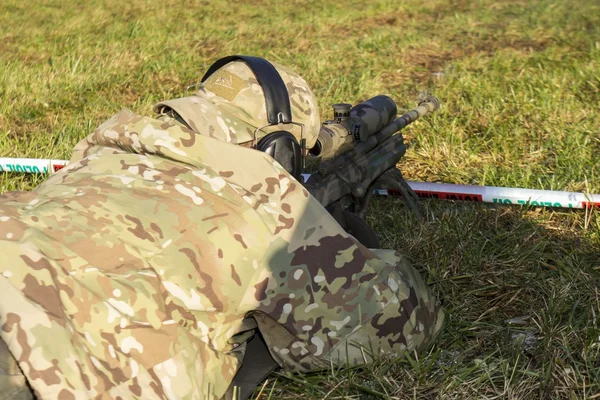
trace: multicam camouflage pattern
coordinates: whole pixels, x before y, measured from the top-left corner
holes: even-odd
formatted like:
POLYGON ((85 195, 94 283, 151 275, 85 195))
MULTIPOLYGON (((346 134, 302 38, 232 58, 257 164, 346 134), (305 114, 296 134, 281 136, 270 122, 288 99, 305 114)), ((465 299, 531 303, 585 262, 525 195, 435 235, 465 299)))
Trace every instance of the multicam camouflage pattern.
MULTIPOLYGON (((314 173, 304 185, 314 197, 325 207, 346 197, 361 198, 367 194, 367 189, 373 184, 387 171, 394 168, 407 151, 402 134, 393 135, 398 131, 426 114, 436 111, 439 107, 439 101, 433 97, 429 97, 417 107, 381 128, 377 129, 376 133, 370 135, 365 142, 353 141, 350 146, 345 145, 332 150, 336 156, 319 164, 319 173, 314 173)), ((385 109, 385 100, 370 104, 371 108, 361 111, 364 115, 379 124, 383 121, 382 116, 388 115, 385 109), (382 107, 378 114, 376 107, 382 107)))
POLYGON ((351 108, 347 118, 343 119, 334 119, 325 122, 321 128, 315 146, 311 148, 310 154, 325 160, 333 158, 348 151, 357 143, 365 141, 370 135, 374 134, 394 120, 397 113, 396 103, 389 96, 380 95, 360 103, 351 108))
POLYGON ((351 108, 350 119, 360 121, 361 126, 365 127, 366 135, 367 137, 377 132, 394 120, 397 114, 397 108, 394 100, 387 96, 383 95, 379 95, 358 104, 351 108))
MULTIPOLYGON (((425 282, 403 257, 392 251, 368 250, 341 229, 314 197, 266 154, 198 134, 169 119, 159 120, 121 111, 78 145, 68 166, 33 191, 6 193, 0 199, 0 334, 39 399, 133 398, 154 399, 163 398, 202 399, 223 397, 242 362, 247 340, 259 329, 275 361, 289 371, 311 371, 336 365, 365 364, 382 353, 418 350, 429 344, 440 329, 444 317, 425 282)), ((196 129, 211 129, 209 123, 196 129)))
MULTIPOLYGON (((228 143, 241 144, 253 141, 255 130, 266 125, 268 121, 263 91, 250 68, 242 61, 235 61, 227 64, 209 77, 194 95, 182 98, 161 102, 155 108, 155 112, 168 114, 171 109, 179 114, 188 127, 197 133, 209 136, 228 143)), ((320 123, 317 100, 304 79, 290 69, 276 63, 272 63, 279 73, 286 86, 290 99, 293 122, 304 125, 304 134, 308 148, 313 147, 318 134, 320 123)), ((298 125, 283 124, 266 128, 256 134, 256 141, 271 131, 284 129, 292 133, 300 143, 301 129, 298 125)))
POLYGON ((33 399, 33 395, 22 372, 13 356, 4 342, 0 339, 0 399, 23 400, 28 400, 33 399))

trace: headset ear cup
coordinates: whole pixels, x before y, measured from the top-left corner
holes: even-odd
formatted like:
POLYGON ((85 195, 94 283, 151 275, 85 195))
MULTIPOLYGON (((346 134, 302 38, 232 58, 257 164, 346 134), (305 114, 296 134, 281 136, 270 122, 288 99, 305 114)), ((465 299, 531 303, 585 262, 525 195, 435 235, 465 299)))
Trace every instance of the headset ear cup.
POLYGON ((282 167, 298 180, 300 179, 302 170, 302 158, 301 148, 297 140, 290 132, 284 131, 278 131, 269 134, 260 139, 256 147, 257 150, 265 152, 278 162, 282 167))

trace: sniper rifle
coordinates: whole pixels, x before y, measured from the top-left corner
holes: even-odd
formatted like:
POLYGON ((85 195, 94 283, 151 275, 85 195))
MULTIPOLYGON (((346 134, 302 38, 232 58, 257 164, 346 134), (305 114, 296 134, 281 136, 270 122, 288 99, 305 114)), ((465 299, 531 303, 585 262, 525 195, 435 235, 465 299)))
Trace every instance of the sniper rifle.
POLYGON ((345 229, 364 245, 370 248, 378 248, 378 241, 373 230, 364 220, 369 204, 375 190, 382 189, 392 190, 400 193, 417 218, 423 218, 416 201, 418 197, 405 180, 396 165, 405 154, 406 148, 402 134, 396 133, 420 118, 439 109, 439 100, 434 97, 429 97, 419 103, 417 107, 397 118, 397 105, 389 96, 379 95, 353 107, 347 103, 333 105, 334 118, 323 123, 315 146, 308 151, 308 160, 315 170, 303 184, 306 188, 330 213, 345 229))

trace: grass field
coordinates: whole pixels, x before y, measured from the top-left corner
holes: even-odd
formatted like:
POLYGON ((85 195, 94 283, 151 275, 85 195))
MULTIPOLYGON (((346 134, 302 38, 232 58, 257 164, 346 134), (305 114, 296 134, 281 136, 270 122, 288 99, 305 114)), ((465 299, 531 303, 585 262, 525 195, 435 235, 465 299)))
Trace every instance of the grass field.
MULTIPOLYGON (((549 1, 460 0, 284 1, 128 1, 2 0, 0 7, 0 157, 70 158, 70 148, 104 120, 122 108, 150 115, 154 102, 183 94, 186 86, 196 83, 210 63, 220 56, 239 53, 261 56, 291 66, 308 80, 318 97, 322 118, 330 117, 330 103, 357 102, 378 94, 390 94, 403 109, 412 108, 422 92, 436 95, 443 103, 441 111, 412 125, 404 132, 410 147, 400 166, 408 180, 579 191, 600 192, 600 4, 597 0, 549 1)), ((368 368, 330 371, 308 376, 271 375, 254 398, 289 399, 303 398, 410 399, 456 398, 465 399, 600 399, 600 219, 596 212, 427 201, 422 202, 428 221, 419 225, 399 199, 378 199, 369 217, 386 247, 403 251, 426 277, 445 305, 448 323, 438 341, 426 353, 382 360, 368 368)), ((0 192, 30 189, 46 177, 1 173, 0 192)))

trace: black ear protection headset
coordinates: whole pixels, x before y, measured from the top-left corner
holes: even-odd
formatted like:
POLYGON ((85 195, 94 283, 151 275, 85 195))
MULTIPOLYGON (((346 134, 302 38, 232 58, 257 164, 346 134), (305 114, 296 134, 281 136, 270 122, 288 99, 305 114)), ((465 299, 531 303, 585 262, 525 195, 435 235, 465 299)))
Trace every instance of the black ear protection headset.
POLYGON ((254 132, 253 147, 268 154, 286 169, 291 175, 300 180, 303 167, 303 160, 307 141, 304 137, 304 128, 302 124, 293 122, 289 95, 283 80, 274 66, 266 60, 258 57, 237 55, 220 58, 206 72, 201 81, 203 83, 216 71, 230 62, 240 60, 246 63, 255 76, 264 93, 267 114, 268 124, 255 130, 254 132), (256 143, 256 135, 258 131, 270 126, 275 126, 280 124, 292 124, 301 126, 301 145, 296 139, 293 134, 285 130, 280 130, 267 134, 256 143))

